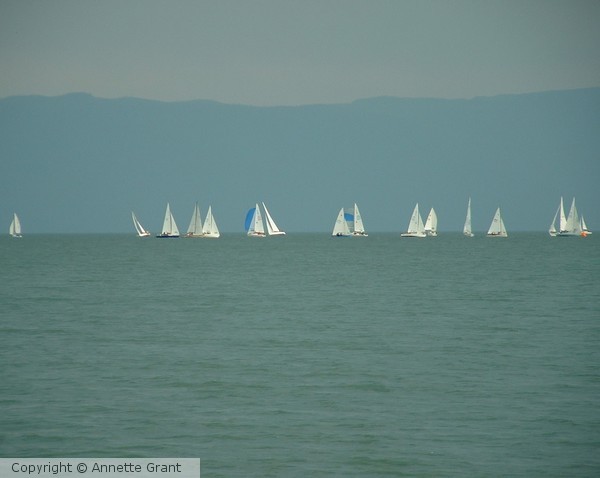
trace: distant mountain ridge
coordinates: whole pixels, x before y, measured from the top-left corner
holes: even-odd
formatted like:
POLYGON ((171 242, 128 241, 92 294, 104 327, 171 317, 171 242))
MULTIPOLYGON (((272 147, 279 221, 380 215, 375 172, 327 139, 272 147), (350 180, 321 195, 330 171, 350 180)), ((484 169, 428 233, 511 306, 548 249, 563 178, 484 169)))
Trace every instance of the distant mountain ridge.
POLYGON ((165 102, 134 98, 104 99, 80 92, 57 97, 23 96, 0 99, 0 230, 15 210, 21 218, 25 232, 134 232, 129 213, 133 209, 148 229, 155 231, 161 226, 165 203, 169 201, 181 229, 187 226, 196 200, 201 204, 203 215, 210 204, 222 232, 241 232, 246 209, 264 199, 283 230, 330 232, 339 208, 358 202, 368 231, 404 232, 416 201, 425 215, 432 205, 438 213, 440 231, 461 230, 468 196, 473 198, 473 230, 486 231, 496 207, 501 206, 507 230, 547 230, 561 195, 568 201, 574 196, 591 229, 600 229, 598 181, 600 177, 600 88, 463 99, 420 99, 385 97, 361 99, 345 104, 266 107, 224 104, 208 100, 165 102))

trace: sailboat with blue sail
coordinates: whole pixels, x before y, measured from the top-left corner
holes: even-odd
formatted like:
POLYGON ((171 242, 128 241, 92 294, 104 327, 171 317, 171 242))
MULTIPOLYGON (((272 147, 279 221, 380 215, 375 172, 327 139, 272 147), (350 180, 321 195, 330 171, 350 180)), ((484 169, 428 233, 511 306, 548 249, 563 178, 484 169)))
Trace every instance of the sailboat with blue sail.
POLYGON ((245 229, 249 237, 283 236, 287 234, 278 227, 266 206, 264 202, 262 202, 262 207, 264 210, 267 230, 265 234, 265 223, 258 203, 248 211, 245 221, 245 229))
POLYGON ((245 220, 245 229, 248 237, 258 237, 262 238, 266 237, 262 215, 257 202, 255 207, 251 208, 247 213, 245 220))

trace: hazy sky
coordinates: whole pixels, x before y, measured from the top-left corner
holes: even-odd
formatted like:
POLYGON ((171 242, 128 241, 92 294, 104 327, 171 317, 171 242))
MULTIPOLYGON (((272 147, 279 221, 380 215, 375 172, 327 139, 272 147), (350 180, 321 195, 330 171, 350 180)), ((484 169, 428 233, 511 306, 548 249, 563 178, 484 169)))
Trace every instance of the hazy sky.
POLYGON ((600 1, 564 0, 433 1, 429 0, 220 0, 208 1, 106 0, 98 1, 64 0, 44 1, 0 0, 0 97, 27 94, 57 95, 80 90, 107 98, 129 96, 166 100, 210 99, 228 103, 271 105, 348 102, 358 98, 377 96, 468 98, 475 96, 600 86, 600 1))

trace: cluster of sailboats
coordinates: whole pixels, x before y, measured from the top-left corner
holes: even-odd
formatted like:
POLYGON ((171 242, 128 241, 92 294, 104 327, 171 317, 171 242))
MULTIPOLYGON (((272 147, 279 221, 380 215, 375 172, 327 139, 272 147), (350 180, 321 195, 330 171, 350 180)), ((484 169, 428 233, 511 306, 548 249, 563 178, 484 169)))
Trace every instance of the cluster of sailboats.
MULTIPOLYGON (((332 236, 337 237, 363 237, 367 235, 362 218, 356 203, 354 207, 346 209, 342 208, 339 212, 334 225, 332 236)), ((417 203, 410 218, 407 231, 401 234, 401 237, 419 238, 432 237, 437 236, 437 232, 438 218, 435 209, 431 208, 425 222, 424 223, 419 211, 419 204, 417 203)), ((499 207, 495 214, 487 234, 488 237, 508 237, 508 235, 501 214, 499 207)), ((465 222, 463 229, 463 234, 467 237, 474 237, 471 225, 471 199, 469 197, 465 222)))
POLYGON ((575 198, 573 198, 568 215, 565 215, 563 197, 561 197, 559 205, 549 229, 549 235, 553 237, 557 237, 580 236, 585 237, 593 233, 588 229, 583 216, 579 216, 575 203, 575 198), (559 226, 557 230, 556 224, 557 218, 559 221, 559 226))
POLYGON ((249 209, 246 215, 245 224, 245 231, 249 237, 266 237, 267 235, 272 236, 281 236, 286 234, 285 232, 279 229, 268 210, 264 202, 261 203, 265 214, 265 220, 264 222, 259 205, 256 203, 255 207, 249 209), (266 232, 265 231, 265 222, 267 227, 266 232))
MULTIPOLYGON (((184 237, 195 238, 217 238, 221 236, 217 225, 212 213, 212 207, 209 206, 204 222, 202 223, 200 209, 196 202, 194 209, 187 231, 184 237)), ((169 203, 167 203, 162 229, 160 234, 155 237, 160 238, 180 238, 180 233, 171 210, 169 203)), ((152 234, 143 227, 132 210, 132 218, 134 226, 139 237, 148 237, 152 234)))
MULTIPOLYGON (((276 225, 264 202, 261 202, 266 220, 266 231, 262 213, 258 203, 248 211, 245 223, 245 229, 248 236, 253 237, 281 236, 287 234, 276 225)), ((201 219, 201 213, 197 202, 194 209, 186 234, 182 237, 193 238, 220 238, 220 233, 218 227, 212 212, 212 208, 210 205, 203 223, 201 219)), ((180 237, 180 233, 170 208, 169 202, 167 205, 161 233, 155 237, 162 238, 176 238, 180 237)), ((143 227, 132 210, 132 218, 134 226, 139 237, 148 237, 152 234, 143 227)))
MULTIPOLYGON (((579 215, 573 198, 569 212, 565 214, 564 202, 562 196, 548 232, 552 237, 585 236, 592 234, 587 227, 583 215, 579 215)), ((282 236, 287 234, 278 227, 263 201, 260 207, 258 203, 247 212, 245 223, 246 234, 250 237, 282 236)), ((333 237, 368 237, 358 205, 354 203, 353 207, 340 209, 335 221, 332 233, 333 237)), ((203 222, 198 204, 196 203, 187 231, 182 237, 195 238, 220 238, 220 233, 210 205, 203 222)), ((430 236, 436 237, 438 220, 436 211, 431 208, 425 222, 422 220, 417 203, 410 218, 407 230, 400 237, 409 237, 422 238, 430 236)), ((162 229, 157 238, 179 238, 180 233, 168 203, 167 204, 162 229)), ((487 233, 487 237, 509 237, 499 207, 495 213, 487 233)), ((8 233, 13 237, 22 237, 21 221, 15 212, 8 233)), ((471 222, 471 198, 469 198, 463 232, 466 237, 473 237, 471 222)), ((152 234, 143 227, 133 211, 131 213, 134 226, 139 237, 148 237, 152 234)))
POLYGON ((341 208, 336 219, 333 230, 332 236, 337 237, 364 237, 368 236, 363 223, 362 217, 359 211, 357 204, 355 203, 353 208, 341 208))

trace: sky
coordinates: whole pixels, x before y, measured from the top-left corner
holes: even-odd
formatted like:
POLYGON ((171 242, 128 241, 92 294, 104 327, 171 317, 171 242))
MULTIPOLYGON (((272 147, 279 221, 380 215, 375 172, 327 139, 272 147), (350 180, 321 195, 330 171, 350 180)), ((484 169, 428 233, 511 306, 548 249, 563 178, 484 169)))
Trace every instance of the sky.
POLYGON ((103 98, 136 97, 168 101, 203 99, 260 106, 342 103, 375 96, 462 98, 600 86, 600 0, 461 0, 449 1, 417 0, 202 0, 188 1, 126 0, 55 0, 51 1, 1 0, 0 5, 0 97, 35 94, 52 96, 84 91, 103 98))

